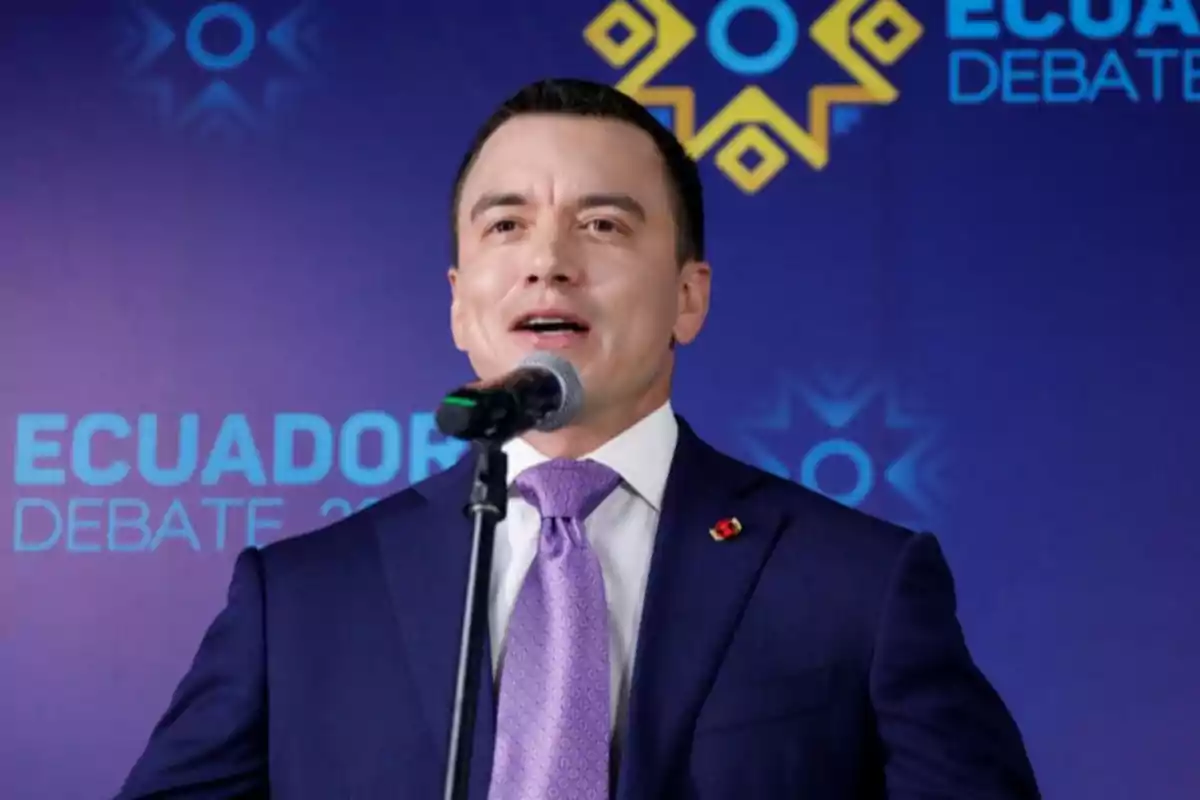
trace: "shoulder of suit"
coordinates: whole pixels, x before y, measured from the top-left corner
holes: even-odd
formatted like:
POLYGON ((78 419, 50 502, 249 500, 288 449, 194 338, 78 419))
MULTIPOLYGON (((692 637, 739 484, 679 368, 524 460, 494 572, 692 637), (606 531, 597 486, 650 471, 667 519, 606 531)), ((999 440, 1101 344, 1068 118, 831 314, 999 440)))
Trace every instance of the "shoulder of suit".
POLYGON ((746 479, 747 492, 754 497, 754 502, 771 506, 783 512, 788 521, 789 528, 838 537, 853 548, 859 546, 874 547, 893 554, 903 549, 918 532, 860 510, 845 505, 788 478, 782 477, 740 460, 714 448, 713 453, 726 464, 724 468, 742 473, 746 479))
POLYGON ((380 520, 399 514, 424 502, 417 486, 410 486, 383 498, 375 503, 336 520, 266 545, 260 548, 263 558, 267 563, 282 564, 316 561, 333 564, 344 558, 362 554, 373 556, 376 547, 375 532, 380 520))

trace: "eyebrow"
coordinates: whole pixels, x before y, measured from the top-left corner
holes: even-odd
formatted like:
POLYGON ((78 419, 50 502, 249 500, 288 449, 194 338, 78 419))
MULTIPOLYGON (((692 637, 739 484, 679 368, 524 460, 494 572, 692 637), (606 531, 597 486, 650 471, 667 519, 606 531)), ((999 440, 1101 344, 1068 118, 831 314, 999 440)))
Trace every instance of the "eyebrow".
MULTIPOLYGON (((615 207, 633 215, 644 221, 647 216, 643 205, 626 193, 593 193, 581 197, 576 205, 582 209, 605 207, 615 207)), ((523 206, 528 204, 528 198, 518 193, 487 193, 480 197, 471 208, 469 217, 472 222, 482 213, 492 208, 511 206, 523 206)))
POLYGON ((600 193, 586 195, 580 199, 578 206, 583 209, 602 207, 615 207, 633 215, 644 221, 646 217, 646 212, 643 206, 630 195, 622 193, 600 193))
POLYGON ((480 197, 473 205, 470 211, 469 219, 473 222, 480 214, 494 207, 513 206, 519 206, 527 204, 526 198, 516 193, 487 193, 480 197))

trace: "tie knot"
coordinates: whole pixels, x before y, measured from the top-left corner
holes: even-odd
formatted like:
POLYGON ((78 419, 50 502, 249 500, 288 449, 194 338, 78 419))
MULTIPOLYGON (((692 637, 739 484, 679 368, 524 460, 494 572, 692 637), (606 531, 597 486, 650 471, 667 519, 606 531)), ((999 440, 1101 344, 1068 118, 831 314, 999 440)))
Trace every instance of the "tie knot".
POLYGON ((556 517, 573 517, 582 521, 619 485, 621 478, 614 470, 593 460, 553 459, 523 471, 515 479, 514 484, 525 499, 539 510, 543 518, 556 517))

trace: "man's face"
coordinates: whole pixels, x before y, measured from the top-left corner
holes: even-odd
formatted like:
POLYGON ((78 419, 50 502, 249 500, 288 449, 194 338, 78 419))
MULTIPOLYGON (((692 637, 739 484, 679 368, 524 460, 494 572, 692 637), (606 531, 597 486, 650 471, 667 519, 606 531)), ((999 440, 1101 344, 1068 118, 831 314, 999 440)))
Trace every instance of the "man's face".
POLYGON ((506 122, 486 142, 464 183, 457 212, 459 264, 450 270, 452 331, 457 348, 466 352, 478 376, 486 381, 513 369, 531 350, 550 350, 570 361, 579 372, 585 388, 588 411, 647 413, 667 399, 672 362, 671 337, 686 345, 698 335, 708 308, 709 268, 694 261, 680 267, 676 257, 676 227, 665 166, 648 134, 621 121, 560 115, 522 115, 506 122))

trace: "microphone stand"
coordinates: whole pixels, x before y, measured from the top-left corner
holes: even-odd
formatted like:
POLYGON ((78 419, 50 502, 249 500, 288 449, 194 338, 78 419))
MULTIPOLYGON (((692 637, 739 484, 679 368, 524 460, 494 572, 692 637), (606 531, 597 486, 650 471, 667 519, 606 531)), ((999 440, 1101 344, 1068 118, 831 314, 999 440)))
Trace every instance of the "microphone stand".
POLYGON ((464 511, 475 520, 470 558, 450 735, 450 745, 444 788, 444 800, 466 800, 479 691, 488 609, 490 579, 496 524, 505 517, 507 505, 507 457, 497 441, 485 441, 477 456, 474 479, 469 501, 464 511))

